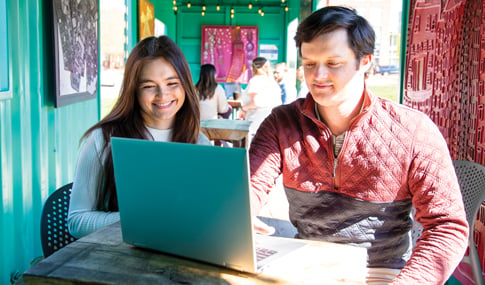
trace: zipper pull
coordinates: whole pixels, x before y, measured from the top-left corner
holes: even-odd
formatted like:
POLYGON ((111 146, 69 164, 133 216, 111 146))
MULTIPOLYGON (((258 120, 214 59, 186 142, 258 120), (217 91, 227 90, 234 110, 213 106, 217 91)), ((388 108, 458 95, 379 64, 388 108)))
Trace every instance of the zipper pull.
POLYGON ((335 157, 333 171, 332 176, 334 179, 336 175, 336 171, 338 160, 338 158, 336 158, 335 157))

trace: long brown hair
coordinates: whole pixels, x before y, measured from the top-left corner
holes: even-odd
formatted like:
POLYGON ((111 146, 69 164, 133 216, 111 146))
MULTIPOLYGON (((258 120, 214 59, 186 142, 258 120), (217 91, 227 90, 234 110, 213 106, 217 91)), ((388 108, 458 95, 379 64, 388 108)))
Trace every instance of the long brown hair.
POLYGON ((215 94, 215 90, 218 84, 215 78, 216 70, 215 66, 211 64, 205 64, 201 66, 199 80, 196 85, 196 89, 197 89, 199 93, 199 97, 201 101, 212 98, 215 94))
POLYGON ((119 97, 112 109, 104 118, 86 131, 81 140, 86 139, 92 131, 98 128, 102 130, 105 143, 102 151, 106 156, 102 175, 103 179, 101 185, 97 190, 96 199, 96 209, 103 211, 118 211, 118 204, 117 200, 110 140, 112 136, 120 137, 146 139, 153 139, 145 125, 140 112, 140 106, 137 99, 137 90, 142 69, 146 63, 158 58, 163 58, 173 66, 185 91, 185 100, 180 110, 176 113, 174 125, 172 131, 172 142, 197 143, 200 129, 200 113, 197 92, 194 86, 189 66, 183 53, 173 40, 166 36, 148 37, 139 42, 131 52, 126 62, 124 74, 119 97))

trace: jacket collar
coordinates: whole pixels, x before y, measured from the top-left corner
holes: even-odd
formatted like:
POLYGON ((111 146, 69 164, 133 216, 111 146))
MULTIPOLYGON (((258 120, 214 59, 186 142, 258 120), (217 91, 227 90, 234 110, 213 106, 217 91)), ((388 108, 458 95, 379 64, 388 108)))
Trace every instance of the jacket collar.
MULTIPOLYGON (((306 97, 303 103, 303 105, 301 105, 301 110, 302 114, 316 122, 320 122, 321 123, 318 119, 315 112, 315 102, 310 92, 309 92, 306 97)), ((361 113, 366 113, 370 110, 374 103, 376 99, 376 98, 372 93, 371 91, 367 89, 366 85, 365 84, 363 93, 364 97, 364 100, 361 113)))

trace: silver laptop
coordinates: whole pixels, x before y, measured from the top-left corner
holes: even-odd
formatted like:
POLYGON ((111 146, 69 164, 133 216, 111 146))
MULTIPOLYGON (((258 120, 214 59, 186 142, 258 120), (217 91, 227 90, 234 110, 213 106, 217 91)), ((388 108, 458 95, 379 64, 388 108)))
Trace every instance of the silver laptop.
POLYGON ((123 240, 127 243, 187 258, 227 267, 241 271, 256 273, 261 271, 274 260, 289 252, 305 245, 303 241, 292 239, 282 239, 254 234, 251 219, 249 195, 249 173, 247 149, 239 148, 228 148, 177 143, 159 142, 135 139, 112 138, 111 142, 123 240), (257 251, 261 252, 259 261, 257 251))

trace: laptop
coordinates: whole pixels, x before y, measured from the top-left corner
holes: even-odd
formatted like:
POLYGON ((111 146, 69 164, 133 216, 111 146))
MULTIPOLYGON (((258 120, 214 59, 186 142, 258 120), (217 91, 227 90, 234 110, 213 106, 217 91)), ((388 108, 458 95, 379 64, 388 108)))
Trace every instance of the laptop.
POLYGON ((245 272, 258 273, 280 257, 306 245, 302 240, 276 238, 253 233, 250 208, 248 154, 245 148, 233 148, 166 142, 157 142, 145 140, 112 137, 111 141, 115 179, 123 240, 129 244, 199 261, 205 262, 245 272), (257 251, 261 252, 259 261, 257 251))

